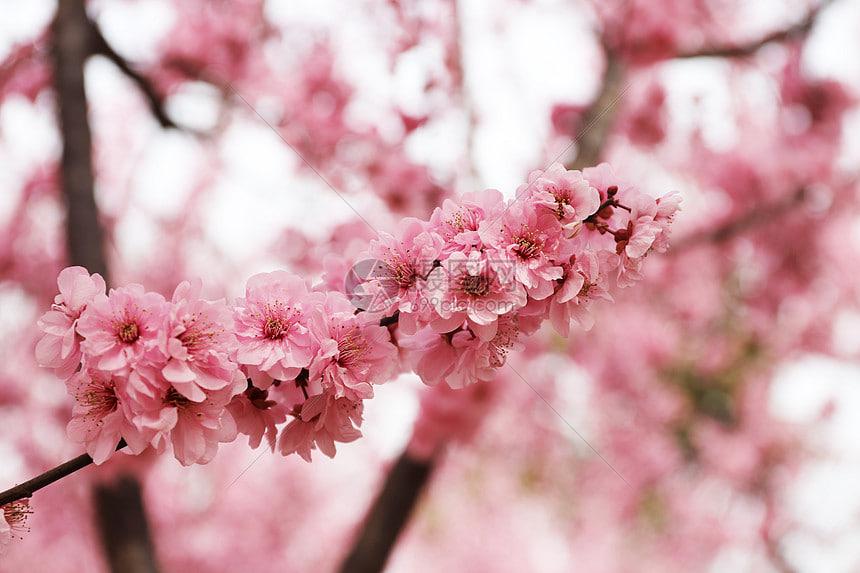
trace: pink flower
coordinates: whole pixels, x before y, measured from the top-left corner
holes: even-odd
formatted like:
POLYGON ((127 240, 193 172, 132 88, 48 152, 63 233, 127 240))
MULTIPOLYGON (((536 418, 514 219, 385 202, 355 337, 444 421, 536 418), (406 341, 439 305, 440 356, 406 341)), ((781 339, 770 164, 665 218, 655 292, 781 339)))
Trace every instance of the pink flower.
POLYGON ((412 335, 406 336, 400 335, 398 342, 400 347, 405 351, 405 355, 410 364, 412 369, 422 380, 426 385, 435 386, 450 372, 458 357, 456 352, 444 335, 434 332, 432 328, 427 327, 412 335))
POLYGON ((450 343, 458 355, 458 359, 444 379, 450 388, 464 388, 479 381, 491 381, 495 376, 496 370, 505 364, 508 355, 511 351, 520 349, 521 345, 518 341, 519 332, 518 318, 514 315, 505 315, 499 319, 495 335, 492 339, 485 341, 467 330, 454 333, 450 343))
POLYGON ((430 324, 436 332, 449 332, 460 326, 467 319, 476 332, 484 339, 492 338, 495 333, 495 324, 498 316, 526 305, 526 293, 522 285, 514 280, 514 264, 507 260, 491 260, 486 252, 474 250, 468 253, 455 252, 437 268, 432 271, 428 280, 428 295, 439 316, 430 324))
POLYGON ((528 182, 517 190, 517 197, 529 193, 532 201, 536 204, 546 207, 556 215, 563 225, 567 226, 578 223, 596 212, 600 204, 600 197, 597 190, 584 178, 581 172, 565 169, 563 165, 556 163, 544 171, 538 170, 529 174, 528 182))
POLYGON ((143 401, 140 413, 134 419, 135 425, 152 434, 151 443, 159 454, 166 449, 168 441, 172 444, 174 456, 182 465, 207 464, 217 452, 218 444, 233 441, 237 435, 236 421, 226 408, 234 394, 241 392, 245 382, 239 376, 232 387, 217 391, 209 392, 203 402, 194 402, 185 397, 175 387, 168 385, 157 397, 143 401))
POLYGON ((163 326, 168 308, 165 299, 157 293, 145 292, 141 285, 130 285, 116 289, 111 289, 109 295, 100 294, 93 298, 79 319, 78 331, 85 339, 81 344, 81 349, 89 365, 102 370, 126 373, 132 368, 151 365, 164 359, 157 347, 159 332, 163 326))
POLYGON ((359 401, 352 401, 347 398, 335 398, 330 392, 310 397, 297 411, 295 418, 284 428, 278 441, 278 447, 283 456, 297 452, 305 461, 311 462, 311 451, 317 448, 328 457, 333 457, 336 452, 335 442, 348 443, 362 437, 359 428, 362 420, 363 404, 359 401))
POLYGON ((657 208, 655 200, 649 197, 639 195, 631 199, 631 211, 627 219, 627 226, 615 235, 617 254, 623 254, 632 259, 638 259, 644 257, 651 248, 658 234, 662 231, 662 227, 655 219, 657 208))
POLYGON ((512 266, 513 275, 516 281, 525 287, 530 297, 540 300, 550 296, 554 290, 554 281, 561 278, 562 270, 555 260, 564 239, 562 228, 556 215, 551 211, 544 209, 537 210, 530 201, 524 199, 514 203, 498 220, 482 222, 479 233, 486 244, 505 253, 498 256, 495 250, 490 256, 512 266))
POLYGON ((246 298, 236 300, 234 314, 239 347, 237 358, 240 364, 253 366, 277 380, 290 380, 295 378, 301 370, 309 365, 315 350, 314 342, 308 328, 311 310, 321 302, 323 294, 309 293, 306 283, 298 277, 284 271, 276 271, 271 273, 256 274, 249 279, 246 286, 246 298))
POLYGON ((373 302, 368 309, 389 314, 396 310, 400 311, 399 327, 408 332, 415 332, 419 322, 426 320, 431 309, 426 301, 426 279, 440 256, 443 245, 442 237, 434 232, 427 232, 427 223, 411 218, 403 221, 399 228, 397 237, 381 233, 379 239, 370 242, 369 254, 376 263, 370 273, 369 279, 361 286, 367 290, 367 295, 373 298, 373 302))
POLYGON ((446 198, 441 208, 437 208, 433 211, 430 221, 430 230, 440 235, 445 242, 443 254, 448 254, 455 251, 468 251, 473 248, 481 246, 481 238, 478 233, 478 228, 483 220, 494 220, 500 217, 506 208, 502 195, 498 190, 488 189, 483 191, 466 193, 457 202, 446 198))
MULTIPOLYGON (((284 401, 278 399, 273 395, 278 387, 272 386, 267 390, 259 389, 249 382, 247 388, 244 392, 233 397, 227 408, 235 422, 239 433, 249 436, 249 447, 254 448, 259 447, 264 436, 270 448, 274 450, 277 434, 277 425, 285 421, 288 409, 284 401)), ((295 393, 300 393, 294 385, 290 384, 295 393)))
POLYGON ((315 310, 311 327, 319 349, 310 366, 309 389, 312 395, 328 391, 338 398, 344 397, 356 401, 373 396, 372 385, 383 383, 393 374, 397 365, 397 349, 390 341, 390 335, 387 328, 369 322, 364 318, 354 314, 354 308, 344 295, 336 292, 329 292, 323 305, 315 310))
POLYGON ((33 510, 29 507, 29 499, 24 499, 3 505, 0 509, 0 556, 4 556, 13 539, 21 539, 24 533, 30 532, 26 522, 33 510))
POLYGON ((568 336, 571 322, 576 322, 588 331, 594 324, 593 318, 588 311, 589 303, 594 300, 599 299, 611 301, 612 298, 607 289, 608 283, 605 274, 600 272, 600 267, 597 256, 593 253, 587 252, 577 256, 573 264, 565 265, 565 270, 560 287, 550 301, 549 314, 550 319, 557 332, 563 336, 568 336))
POLYGON ((199 280, 194 283, 184 282, 178 285, 174 293, 163 344, 164 353, 170 358, 162 370, 163 377, 185 397, 196 402, 202 402, 206 397, 205 391, 221 390, 233 382, 238 367, 229 359, 238 346, 233 330, 233 318, 224 301, 209 302, 198 298, 202 286, 199 280))
POLYGON ((453 335, 440 335, 429 329, 424 329, 416 335, 401 340, 401 346, 405 348, 415 371, 425 384, 434 386, 443 381, 451 388, 463 388, 479 381, 488 381, 494 378, 496 370, 506 363, 507 355, 513 350, 518 350, 521 346, 518 341, 520 332, 518 316, 514 315, 504 315, 499 318, 492 337, 483 340, 470 329, 457 330, 453 335))
POLYGON ((662 251, 667 247, 669 227, 680 203, 680 197, 674 193, 658 199, 650 197, 617 177, 606 163, 583 170, 584 176, 598 189, 603 206, 599 212, 586 221, 586 231, 578 241, 588 247, 605 250, 600 254, 601 266, 615 271, 618 286, 625 287, 640 279, 643 259, 651 250, 662 251))
POLYGON ((97 295, 104 295, 106 286, 103 278, 97 274, 90 275, 83 267, 68 267, 60 272, 57 280, 60 292, 55 298, 51 310, 47 312, 39 319, 38 324, 44 335, 36 345, 36 357, 40 366, 53 368, 58 376, 65 379, 71 376, 77 369, 81 360, 80 343, 82 338, 76 331, 78 320, 90 301, 97 295))
POLYGON ((147 448, 147 440, 129 420, 131 413, 127 398, 121 393, 125 381, 117 375, 92 369, 76 373, 68 382, 67 388, 69 393, 75 400, 72 413, 72 418, 67 427, 68 436, 72 441, 85 444, 87 453, 93 458, 94 463, 100 464, 107 460, 115 451, 120 439, 124 439, 134 454, 138 454, 147 448))

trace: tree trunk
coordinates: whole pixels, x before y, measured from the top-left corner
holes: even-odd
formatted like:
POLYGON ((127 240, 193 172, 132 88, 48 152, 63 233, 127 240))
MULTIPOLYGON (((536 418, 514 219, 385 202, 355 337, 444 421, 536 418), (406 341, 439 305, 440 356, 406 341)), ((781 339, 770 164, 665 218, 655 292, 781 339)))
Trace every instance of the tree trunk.
POLYGON ((67 209, 66 232, 69 263, 84 266, 91 272, 100 274, 108 281, 108 271, 104 253, 103 234, 94 197, 94 181, 92 161, 92 145, 84 83, 84 65, 90 50, 90 27, 83 0, 59 0, 53 34, 54 81, 63 145, 61 164, 61 183, 67 209))
MULTIPOLYGON (((59 0, 53 34, 54 81, 63 147, 61 162, 61 186, 67 209, 66 232, 69 264, 85 266, 91 272, 98 272, 109 282, 108 268, 104 250, 104 235, 95 200, 91 134, 88 119, 88 109, 84 85, 84 66, 92 45, 92 31, 83 0, 59 0)), ((96 486, 94 493, 99 529, 111 570, 115 573, 155 573, 157 569, 139 485, 134 477, 126 476, 111 484, 96 486)))
POLYGON ((340 567, 340 573, 376 573, 382 571, 401 532, 405 527, 416 504, 432 473, 433 461, 417 461, 404 452, 388 474, 382 489, 370 509, 364 524, 350 552, 340 567))

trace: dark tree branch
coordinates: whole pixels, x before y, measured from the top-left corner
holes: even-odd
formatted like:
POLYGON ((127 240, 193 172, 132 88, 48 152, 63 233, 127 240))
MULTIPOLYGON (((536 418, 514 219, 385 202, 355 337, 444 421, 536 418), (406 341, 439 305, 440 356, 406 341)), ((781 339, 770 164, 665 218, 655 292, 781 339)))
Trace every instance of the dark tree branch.
POLYGON ((764 205, 753 208, 737 217, 714 228, 693 233, 677 242, 667 254, 672 255, 703 245, 718 245, 726 242, 747 231, 770 222, 792 211, 804 202, 808 193, 807 188, 801 188, 787 196, 764 205))
POLYGON ((675 58, 684 59, 706 57, 739 58, 750 56, 754 54, 765 45, 775 42, 783 42, 803 37, 808 34, 815 23, 821 11, 833 2, 831 0, 823 0, 820 4, 809 11, 805 18, 791 27, 773 32, 748 43, 709 47, 685 53, 676 54, 675 58))
MULTIPOLYGON (((16 501, 30 497, 37 491, 75 472, 88 466, 93 463, 93 459, 87 454, 82 454, 43 473, 25 482, 0 493, 0 506, 16 501)), ((119 450, 126 446, 125 440, 121 440, 118 444, 116 449, 119 450)))
POLYGON ((103 232, 95 202, 90 129, 88 121, 88 109, 84 86, 84 64, 90 52, 89 23, 82 0, 59 0, 53 34, 53 45, 54 79, 63 147, 61 162, 61 185, 67 208, 66 226, 69 261, 72 265, 79 265, 108 279, 107 265, 103 249, 103 232))
POLYGON ((161 126, 166 129, 181 129, 166 113, 163 97, 156 89, 150 80, 133 68, 128 61, 114 50, 104 37, 96 23, 88 20, 91 38, 91 53, 102 55, 109 60, 127 77, 134 83, 146 101, 151 113, 161 126))
POLYGON ((121 478, 112 484, 102 484, 95 488, 95 497, 100 534, 105 548, 111 570, 115 572, 157 573, 158 569, 153 548, 138 481, 127 476, 121 478))
POLYGON ((624 93, 624 71, 620 60, 607 50, 607 60, 603 80, 600 91, 579 122, 577 137, 577 152, 575 158, 565 163, 568 169, 580 170, 598 163, 613 125, 617 106, 624 93))
POLYGON ((387 476, 381 491, 371 507, 358 537, 351 550, 339 569, 340 573, 377 573, 382 571, 401 532, 404 528, 414 508, 432 473, 434 466, 433 461, 417 461, 404 452, 399 458, 387 476))

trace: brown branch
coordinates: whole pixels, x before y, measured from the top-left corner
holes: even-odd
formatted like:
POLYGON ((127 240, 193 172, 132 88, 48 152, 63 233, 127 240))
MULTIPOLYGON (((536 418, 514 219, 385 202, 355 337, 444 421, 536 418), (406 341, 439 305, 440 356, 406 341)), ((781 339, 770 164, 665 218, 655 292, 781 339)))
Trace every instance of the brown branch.
POLYGON ((432 473, 435 463, 431 461, 421 461, 414 459, 404 452, 398 459, 386 478, 384 485, 370 509, 357 539, 339 569, 340 573, 377 573, 382 571, 401 532, 404 528, 432 473))
POLYGON ((726 242, 747 231, 768 223, 792 211, 806 200, 808 193, 807 188, 801 188, 789 195, 765 205, 753 208, 737 217, 712 229, 695 232, 679 240, 667 254, 672 255, 703 245, 718 245, 726 242))
MULTIPOLYGON (((93 459, 87 454, 82 454, 43 473, 25 482, 0 493, 0 506, 16 501, 30 497, 37 491, 75 472, 88 466, 93 463, 93 459)), ((120 450, 126 446, 125 440, 121 440, 118 444, 116 449, 120 450)))
POLYGON ((614 121, 616 107, 624 93, 624 72, 621 60, 607 50, 606 67, 600 91, 579 122, 577 138, 577 152, 575 158, 565 163, 568 169, 580 170, 598 163, 602 154, 614 121))
POLYGON ((100 534, 106 551, 111 572, 157 573, 158 569, 144 508, 143 499, 138 481, 125 475, 113 484, 100 484, 94 490, 100 534))
POLYGON ((53 45, 54 79, 63 147, 61 162, 61 186, 67 207, 66 228, 69 263, 87 268, 91 272, 100 274, 107 279, 107 265, 103 249, 103 230, 99 220, 94 194, 94 180, 91 149, 92 138, 88 121, 88 109, 84 86, 84 64, 90 52, 89 39, 89 25, 83 1, 63 0, 58 2, 53 34, 53 45))
POLYGON ((683 59, 706 57, 739 58, 750 56, 754 54, 765 45, 776 42, 785 42, 807 35, 814 25, 821 11, 829 5, 834 0, 822 0, 819 5, 809 11, 806 17, 794 25, 782 30, 775 31, 760 38, 747 43, 708 47, 690 52, 677 54, 674 58, 683 59))
POLYGON ((161 126, 166 129, 181 129, 168 115, 165 108, 163 95, 159 94, 155 87, 149 79, 135 69, 124 57, 117 53, 104 37, 96 23, 91 20, 88 20, 91 43, 91 53, 102 55, 110 61, 128 78, 134 83, 146 101, 151 113, 161 126))

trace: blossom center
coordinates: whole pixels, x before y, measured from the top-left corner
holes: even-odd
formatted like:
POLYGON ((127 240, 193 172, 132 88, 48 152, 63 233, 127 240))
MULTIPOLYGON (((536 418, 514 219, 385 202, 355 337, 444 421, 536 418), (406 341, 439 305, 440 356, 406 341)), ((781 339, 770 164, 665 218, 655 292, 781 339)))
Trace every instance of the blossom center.
POLYGON ((127 322, 120 325, 117 330, 117 336, 120 341, 126 344, 131 344, 138 340, 140 336, 139 327, 135 322, 127 322))
POLYGON ((284 337, 287 333, 289 329, 289 324, 285 324, 280 318, 272 317, 267 319, 263 328, 263 333, 266 338, 273 340, 278 340, 284 337))
POLYGON ((590 282, 586 279, 577 295, 578 298, 587 298, 591 289, 595 284, 590 282))
POLYGON ((513 347, 516 342, 519 332, 518 325, 515 319, 511 319, 510 321, 500 322, 496 336, 489 342, 489 361, 490 365, 497 368, 503 366, 509 352, 513 347))
POLYGON ((366 343, 363 337, 357 328, 354 328, 338 340, 338 363, 343 366, 350 366, 356 364, 361 357, 365 354, 368 348, 366 343))
POLYGON ((542 241, 531 232, 524 232, 514 239, 514 245, 513 250, 521 259, 530 259, 540 254, 543 246, 542 241))
POLYGON ((216 334, 212 324, 207 322, 199 322, 196 316, 185 322, 185 330, 177 337, 183 346, 191 353, 200 349, 205 345, 207 341, 214 339, 216 334))
POLYGON ((414 285, 416 281, 416 273, 414 268, 410 263, 402 261, 388 263, 391 278, 394 282, 398 286, 404 289, 408 289, 414 285))
POLYGON ((570 197, 566 192, 555 189, 553 192, 553 196, 557 204, 556 213, 558 217, 563 217, 565 213, 565 207, 570 206, 571 204, 570 197))
POLYGON ((88 385, 84 391, 76 398, 81 405, 86 406, 91 414, 96 414, 100 418, 116 410, 118 406, 118 400, 113 383, 107 384, 100 384, 95 382, 88 385))
POLYGON ((479 214, 469 207, 463 207, 454 214, 452 218, 446 222, 458 233, 466 231, 476 231, 479 224, 479 214))
POLYGON ((462 277, 460 286, 463 291, 464 292, 470 295, 479 297, 486 296, 490 291, 490 279, 486 276, 482 274, 477 276, 469 275, 462 277))

